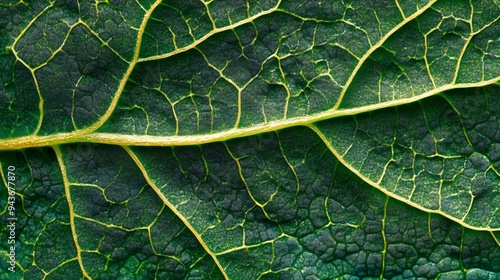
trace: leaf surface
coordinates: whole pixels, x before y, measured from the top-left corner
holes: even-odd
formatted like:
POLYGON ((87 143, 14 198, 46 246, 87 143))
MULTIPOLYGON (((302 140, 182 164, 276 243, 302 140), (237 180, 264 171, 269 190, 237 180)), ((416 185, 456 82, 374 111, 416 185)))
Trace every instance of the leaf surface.
POLYGON ((500 221, 497 214, 499 169, 498 156, 499 128, 500 122, 496 116, 499 115, 500 104, 494 97, 499 91, 499 86, 491 86, 480 89, 456 90, 409 105, 386 109, 349 118, 318 123, 314 128, 323 138, 332 151, 353 171, 370 183, 388 193, 395 195, 401 200, 430 212, 441 213, 458 222, 477 229, 498 229, 500 221))
POLYGON ((244 279, 360 279, 456 278, 496 279, 500 272, 500 218, 498 214, 500 177, 500 86, 499 2, 495 1, 410 0, 356 1, 263 0, 259 1, 183 1, 140 0, 134 1, 0 1, 0 174, 4 187, 0 193, 1 248, 0 279, 244 279), (15 264, 9 262, 15 252, 15 264))

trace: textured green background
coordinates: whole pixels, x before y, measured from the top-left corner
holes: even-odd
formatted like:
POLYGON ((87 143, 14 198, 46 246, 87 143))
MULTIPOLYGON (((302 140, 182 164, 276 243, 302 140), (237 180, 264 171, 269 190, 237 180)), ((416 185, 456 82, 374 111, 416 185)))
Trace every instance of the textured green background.
POLYGON ((218 0, 206 1, 5 1, 0 1, 0 173, 3 187, 0 191, 0 279, 445 279, 497 279, 500 275, 500 46, 500 5, 497 0, 401 1, 218 0), (8 272, 8 188, 9 181, 16 183, 16 273, 8 272), (9 180, 8 166, 15 166, 15 180, 9 180))

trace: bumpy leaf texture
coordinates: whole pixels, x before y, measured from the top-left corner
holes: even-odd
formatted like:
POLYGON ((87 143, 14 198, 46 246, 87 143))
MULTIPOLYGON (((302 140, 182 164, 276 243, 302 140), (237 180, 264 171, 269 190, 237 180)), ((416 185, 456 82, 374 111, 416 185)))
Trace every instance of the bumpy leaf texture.
POLYGON ((499 279, 500 273, 500 3, 496 0, 383 0, 379 1, 301 0, 209 0, 62 1, 1 0, 0 11, 0 173, 3 187, 0 191, 1 279, 499 279))

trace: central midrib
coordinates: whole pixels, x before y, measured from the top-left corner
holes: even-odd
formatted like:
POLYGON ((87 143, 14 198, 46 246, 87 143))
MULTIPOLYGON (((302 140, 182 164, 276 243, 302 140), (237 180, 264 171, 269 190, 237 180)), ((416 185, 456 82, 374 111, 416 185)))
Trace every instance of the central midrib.
POLYGON ((121 145, 130 146, 182 146, 203 144, 222 141, 264 133, 297 126, 306 126, 321 121, 338 117, 349 116, 412 103, 448 90, 460 88, 464 88, 481 87, 495 83, 500 80, 500 76, 490 80, 474 83, 447 85, 443 86, 413 97, 384 102, 350 109, 332 109, 312 115, 287 119, 273 121, 259 124, 249 127, 240 128, 206 134, 157 136, 151 135, 140 135, 112 133, 95 132, 95 128, 91 127, 76 131, 43 136, 35 135, 31 135, 4 139, 0 140, 0 150, 16 150, 37 147, 41 147, 72 143, 83 142, 121 145))

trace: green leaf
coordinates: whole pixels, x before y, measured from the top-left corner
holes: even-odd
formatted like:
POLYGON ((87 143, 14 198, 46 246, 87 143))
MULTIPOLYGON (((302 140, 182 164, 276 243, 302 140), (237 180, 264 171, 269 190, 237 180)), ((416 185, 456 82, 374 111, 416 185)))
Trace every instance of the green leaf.
POLYGON ((500 43, 500 5, 496 0, 328 1, 295 0, 225 1, 137 1, 0 1, 0 173, 3 187, 0 193, 1 260, 0 279, 435 279, 496 279, 500 273, 500 217, 498 212, 500 177, 500 43))
MULTIPOLYGON (((146 183, 138 169, 123 150, 118 147, 96 146, 80 144, 67 146, 53 151, 49 149, 38 150, 32 149, 25 152, 9 152, 2 155, 2 166, 15 166, 19 184, 15 190, 19 194, 16 201, 16 246, 17 276, 27 279, 38 279, 44 277, 55 279, 63 277, 78 279, 84 276, 98 279, 128 277, 132 275, 146 279, 156 277, 163 279, 177 279, 184 276, 204 278, 222 276, 211 259, 178 217, 171 212, 146 183), (86 171, 90 168, 98 168, 98 173, 86 171), (62 158, 72 163, 66 165, 62 158), (94 159, 95 153, 99 153, 99 157, 94 159)), ((2 226, 8 225, 10 215, 4 212, 2 216, 2 226)), ((8 263, 2 262, 2 269, 7 277, 8 263)), ((9 253, 9 247, 2 248, 9 253)))
POLYGON ((496 194, 500 173, 499 157, 500 121, 497 116, 500 115, 500 101, 494 97, 500 90, 499 86, 491 86, 480 89, 457 90, 443 93, 439 96, 426 99, 421 102, 341 119, 318 123, 315 129, 325 140, 333 153, 351 169, 367 182, 403 201, 429 212, 439 213, 461 223, 479 230, 500 228, 500 218, 496 212, 500 197, 496 194))

